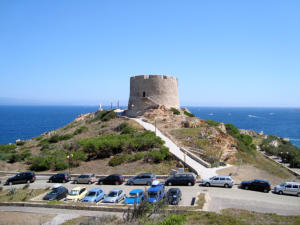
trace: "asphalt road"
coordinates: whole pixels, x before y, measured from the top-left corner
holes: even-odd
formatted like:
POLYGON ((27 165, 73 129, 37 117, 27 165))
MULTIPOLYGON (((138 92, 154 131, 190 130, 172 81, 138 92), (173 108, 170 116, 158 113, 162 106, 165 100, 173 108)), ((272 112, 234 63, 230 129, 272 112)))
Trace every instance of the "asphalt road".
MULTIPOLYGON (((271 192, 267 193, 238 189, 237 184, 233 188, 213 187, 205 187, 197 184, 194 186, 180 186, 182 193, 182 200, 180 203, 181 206, 190 206, 193 198, 197 196, 200 193, 206 193, 208 202, 206 209, 209 211, 213 211, 218 212, 223 209, 230 208, 236 208, 260 212, 275 213, 282 215, 300 215, 300 198, 295 196, 278 195, 271 192)), ((74 184, 70 182, 62 185, 66 186, 70 190, 77 186, 84 186, 89 190, 95 187, 103 188, 106 194, 112 189, 119 188, 123 189, 126 193, 128 195, 131 190, 137 188, 146 189, 150 186, 129 186, 124 184, 116 186, 117 185, 100 185, 94 184, 90 185, 86 184, 74 184)), ((48 177, 37 177, 37 179, 34 183, 30 184, 30 188, 35 189, 41 189, 52 186, 52 183, 47 183, 48 177)), ((12 185, 17 188, 22 188, 25 184, 12 185)), ((10 186, 3 186, 5 190, 10 186)), ((167 191, 170 187, 166 187, 167 191)))

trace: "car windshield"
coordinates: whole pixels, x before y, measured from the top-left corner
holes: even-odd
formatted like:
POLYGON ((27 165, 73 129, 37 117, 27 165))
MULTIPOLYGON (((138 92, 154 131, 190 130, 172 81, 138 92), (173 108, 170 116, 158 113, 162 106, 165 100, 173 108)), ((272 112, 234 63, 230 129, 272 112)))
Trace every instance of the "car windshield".
POLYGON ((57 194, 58 193, 58 189, 54 189, 49 192, 50 195, 57 194))
POLYGON ((89 192, 87 196, 95 196, 96 194, 96 192, 89 192))
POLYGON ((157 193, 155 192, 150 192, 148 193, 150 198, 156 198, 157 197, 157 193))
POLYGON ((68 194, 73 196, 78 195, 79 191, 77 190, 70 190, 72 191, 68 194))
POLYGON ((175 190, 171 190, 170 192, 169 190, 169 195, 176 195, 177 193, 177 191, 175 190))
POLYGON ((137 193, 130 193, 130 197, 133 198, 137 197, 137 193))
POLYGON ((117 192, 110 192, 108 196, 109 197, 116 197, 117 196, 117 192))
POLYGON ((284 187, 286 183, 284 182, 285 183, 281 183, 280 186, 283 187, 284 187))
POLYGON ((90 176, 86 175, 80 175, 79 178, 88 178, 90 176))
POLYGON ((210 178, 208 179, 211 180, 215 178, 215 176, 210 178))

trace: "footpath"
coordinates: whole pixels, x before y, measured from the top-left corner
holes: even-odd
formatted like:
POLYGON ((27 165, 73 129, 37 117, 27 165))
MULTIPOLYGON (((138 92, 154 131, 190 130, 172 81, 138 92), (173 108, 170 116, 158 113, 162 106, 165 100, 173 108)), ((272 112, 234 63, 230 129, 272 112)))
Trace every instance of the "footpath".
POLYGON ((186 154, 182 151, 180 147, 179 147, 171 140, 163 134, 161 132, 159 129, 155 128, 155 126, 142 120, 138 118, 128 118, 135 121, 145 128, 147 130, 149 130, 155 132, 156 130, 156 135, 160 137, 161 139, 165 141, 165 146, 169 148, 170 153, 171 153, 178 159, 190 167, 196 173, 203 179, 206 179, 211 177, 217 175, 216 171, 226 167, 208 168, 204 166, 194 159, 194 158, 190 157, 190 154, 186 154))

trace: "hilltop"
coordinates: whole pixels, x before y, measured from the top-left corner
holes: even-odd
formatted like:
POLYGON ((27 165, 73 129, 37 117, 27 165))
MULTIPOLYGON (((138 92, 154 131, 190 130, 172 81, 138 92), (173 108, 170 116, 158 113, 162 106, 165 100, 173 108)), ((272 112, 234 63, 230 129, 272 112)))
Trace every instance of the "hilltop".
MULTIPOLYGON (((19 141, 12 145, 0 145, 1 170, 18 171, 28 169, 39 171, 67 171, 70 164, 72 173, 93 172, 99 174, 119 173, 126 174, 135 174, 141 172, 153 172, 157 174, 169 174, 170 170, 184 166, 169 153, 167 148, 163 146, 164 142, 152 132, 146 131, 136 122, 127 118, 117 116, 114 111, 106 110, 82 115, 69 124, 56 130, 47 132, 37 137, 24 141, 19 141)), ((225 175, 232 173, 237 180, 250 179, 260 177, 277 183, 287 179, 296 179, 290 172, 267 159, 257 150, 257 146, 264 146, 269 137, 255 133, 240 131, 231 124, 226 124, 210 120, 206 121, 196 117, 186 109, 167 109, 163 105, 146 111, 141 118, 145 121, 153 124, 178 145, 198 156, 213 167, 222 165, 231 164, 235 166, 218 172, 225 175)), ((283 143, 281 139, 279 139, 278 147, 283 143)))

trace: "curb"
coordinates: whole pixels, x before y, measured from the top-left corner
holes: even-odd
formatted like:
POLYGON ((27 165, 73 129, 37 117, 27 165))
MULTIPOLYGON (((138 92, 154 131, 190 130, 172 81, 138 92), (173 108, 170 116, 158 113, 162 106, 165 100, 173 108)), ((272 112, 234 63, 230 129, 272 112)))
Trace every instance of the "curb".
MULTIPOLYGON (((93 206, 86 206, 66 205, 52 205, 41 203, 18 202, 0 202, 0 206, 5 206, 10 207, 8 206, 25 207, 31 207, 50 208, 62 209, 77 210, 81 210, 96 211, 115 212, 126 212, 133 209, 133 207, 122 208, 116 207, 93 206)), ((194 212, 198 210, 192 210, 186 209, 188 210, 180 209, 166 209, 166 211, 171 212, 179 213, 190 212, 194 212)))

